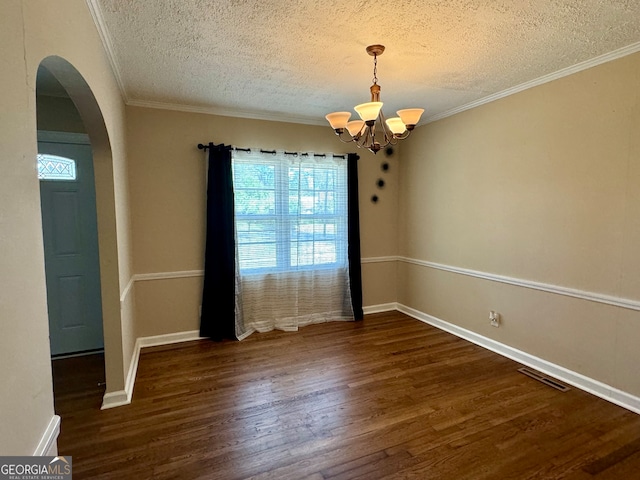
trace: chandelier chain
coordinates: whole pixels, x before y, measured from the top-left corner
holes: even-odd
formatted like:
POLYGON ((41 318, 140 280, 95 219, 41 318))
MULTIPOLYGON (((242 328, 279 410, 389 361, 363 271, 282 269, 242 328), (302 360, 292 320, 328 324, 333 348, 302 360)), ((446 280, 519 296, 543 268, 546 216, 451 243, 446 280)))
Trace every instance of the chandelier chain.
POLYGON ((374 54, 374 68, 373 72, 374 74, 373 79, 373 83, 376 84, 377 84, 377 55, 374 54))

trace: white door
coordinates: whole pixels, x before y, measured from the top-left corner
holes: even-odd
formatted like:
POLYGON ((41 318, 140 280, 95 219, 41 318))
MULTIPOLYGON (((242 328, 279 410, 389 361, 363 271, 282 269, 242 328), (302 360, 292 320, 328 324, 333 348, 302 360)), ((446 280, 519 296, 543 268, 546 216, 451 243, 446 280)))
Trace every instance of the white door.
POLYGON ((94 175, 91 146, 86 144, 39 142, 38 171, 40 182, 43 232, 51 349, 51 355, 59 355, 103 349, 102 313, 94 175))

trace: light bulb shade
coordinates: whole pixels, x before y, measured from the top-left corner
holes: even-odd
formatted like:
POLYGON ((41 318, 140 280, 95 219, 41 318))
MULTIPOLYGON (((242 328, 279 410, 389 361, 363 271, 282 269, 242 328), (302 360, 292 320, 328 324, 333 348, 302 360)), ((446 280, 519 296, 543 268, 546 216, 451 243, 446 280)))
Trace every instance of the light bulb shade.
POLYGON ((366 122, 369 121, 374 121, 378 116, 384 102, 369 102, 358 105, 354 107, 355 111, 359 114, 362 120, 366 122))
POLYGON ((325 117, 329 122, 331 126, 334 130, 341 129, 345 128, 350 117, 352 113, 348 112, 334 112, 326 115, 325 117))
POLYGON ((406 109, 397 111, 398 116, 400 117, 405 125, 410 125, 415 126, 419 121, 421 116, 425 109, 415 108, 412 109, 406 109))
POLYGON ((347 123, 346 127, 352 137, 356 136, 361 131, 363 126, 364 126, 364 121, 362 120, 354 120, 347 123))
POLYGON ((400 135, 406 130, 406 126, 400 117, 394 117, 386 120, 387 125, 393 134, 400 135))

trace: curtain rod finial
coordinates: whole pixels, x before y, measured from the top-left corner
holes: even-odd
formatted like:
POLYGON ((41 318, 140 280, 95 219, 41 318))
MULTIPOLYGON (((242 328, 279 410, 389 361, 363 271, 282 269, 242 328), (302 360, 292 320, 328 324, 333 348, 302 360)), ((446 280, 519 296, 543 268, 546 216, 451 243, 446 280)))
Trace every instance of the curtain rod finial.
POLYGON ((197 146, 198 149, 207 151, 205 150, 210 149, 215 147, 215 146, 213 142, 209 142, 209 144, 207 145, 200 143, 197 146))

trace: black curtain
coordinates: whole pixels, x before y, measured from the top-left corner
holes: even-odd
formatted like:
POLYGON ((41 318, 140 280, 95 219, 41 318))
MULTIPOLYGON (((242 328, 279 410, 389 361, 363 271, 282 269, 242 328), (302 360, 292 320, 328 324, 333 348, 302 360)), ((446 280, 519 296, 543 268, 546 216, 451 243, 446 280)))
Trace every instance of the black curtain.
POLYGON ((357 154, 348 154, 348 253, 350 284, 354 316, 356 320, 362 320, 364 316, 363 310, 362 289, 361 258, 360 239, 359 204, 358 181, 358 171, 357 164, 359 157, 357 154))
POLYGON ((232 176, 231 146, 217 145, 209 143, 207 203, 207 216, 204 281, 201 312, 200 336, 216 340, 235 339, 235 251, 234 228, 234 200, 232 176))

